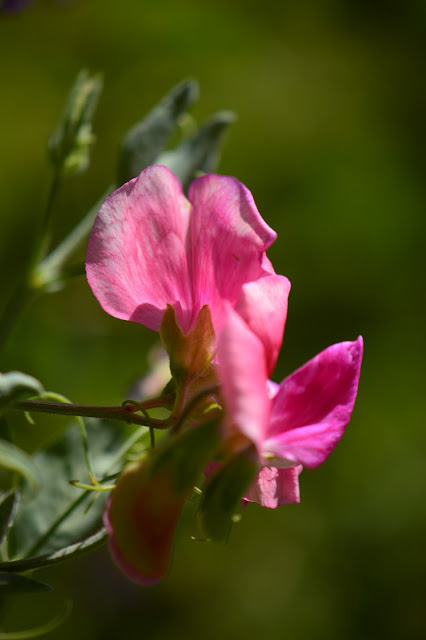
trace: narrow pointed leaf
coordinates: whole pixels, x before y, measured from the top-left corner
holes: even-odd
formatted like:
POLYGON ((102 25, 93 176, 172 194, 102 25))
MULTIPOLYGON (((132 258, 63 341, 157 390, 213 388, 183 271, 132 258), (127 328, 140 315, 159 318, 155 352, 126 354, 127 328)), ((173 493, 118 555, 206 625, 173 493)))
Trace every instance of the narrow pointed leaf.
POLYGON ((156 159, 156 163, 167 166, 181 181, 185 189, 195 177, 197 172, 212 172, 216 168, 219 158, 219 148, 229 127, 235 120, 235 115, 229 111, 220 111, 213 115, 204 125, 199 128, 197 132, 174 149, 163 153, 156 159))
POLYGON ((9 572, 21 572, 28 571, 57 564, 66 560, 75 558, 97 549, 106 544, 107 533, 105 528, 101 528, 99 531, 79 541, 50 553, 43 554, 27 558, 0 563, 0 571, 9 572))
POLYGON ((198 84, 193 80, 186 80, 172 89, 150 113, 128 131, 123 140, 120 153, 118 179, 120 185, 137 176, 144 168, 155 163, 158 156, 163 150, 167 143, 177 124, 179 117, 194 103, 198 96, 198 84))

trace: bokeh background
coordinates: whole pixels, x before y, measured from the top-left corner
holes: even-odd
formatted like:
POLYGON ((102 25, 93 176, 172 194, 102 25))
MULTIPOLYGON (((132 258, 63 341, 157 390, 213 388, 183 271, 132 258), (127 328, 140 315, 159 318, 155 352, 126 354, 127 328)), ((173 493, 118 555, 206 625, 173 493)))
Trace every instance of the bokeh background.
MULTIPOLYGON (((199 80, 202 96, 191 112, 199 122, 217 109, 232 109, 239 115, 224 145, 219 172, 239 177, 250 189, 263 216, 279 235, 269 254, 277 271, 290 277, 292 288, 284 345, 275 375, 277 381, 332 342, 364 336, 365 352, 359 395, 352 421, 335 452, 321 468, 301 474, 302 503, 275 511, 249 506, 226 547, 194 543, 190 508, 179 530, 171 576, 158 586, 144 590, 122 579, 105 550, 38 575, 57 588, 49 609, 52 616, 65 595, 74 598, 73 615, 50 638, 89 640, 124 637, 162 639, 290 637, 335 640, 426 637, 426 575, 425 286, 425 182, 426 116, 425 59, 426 5, 423 0, 315 0, 289 1, 217 0, 213 3, 167 0, 157 2, 86 0, 51 2, 34 0, 20 14, 0 16, 0 288, 2 306, 16 283, 46 200, 51 177, 46 158, 46 141, 57 122, 70 85, 80 68, 104 72, 105 85, 94 126, 98 138, 89 172, 64 184, 55 205, 55 240, 64 237, 115 177, 118 144, 124 132, 174 85, 189 75, 199 80)), ((82 277, 61 292, 39 299, 20 323, 2 358, 1 370, 21 369, 79 403, 119 404, 133 380, 143 373, 153 335, 142 327, 110 318, 100 308, 82 277)), ((23 425, 22 440, 30 451, 49 435, 39 420, 34 427, 23 425)), ((39 605, 21 600, 20 625, 36 620, 39 605)))

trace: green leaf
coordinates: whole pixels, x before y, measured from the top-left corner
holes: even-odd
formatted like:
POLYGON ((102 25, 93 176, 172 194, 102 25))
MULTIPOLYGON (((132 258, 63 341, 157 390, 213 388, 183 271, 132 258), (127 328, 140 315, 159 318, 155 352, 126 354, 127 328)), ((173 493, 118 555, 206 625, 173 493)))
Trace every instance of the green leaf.
POLYGON ((183 142, 174 149, 163 153, 157 158, 156 163, 167 166, 181 181, 185 189, 196 176, 196 172, 212 172, 217 165, 219 158, 219 148, 229 127, 235 120, 235 115, 229 111, 220 111, 215 114, 188 139, 183 142))
POLYGON ((208 480, 206 484, 198 513, 198 522, 202 536, 212 541, 224 542, 228 540, 235 516, 241 508, 242 498, 254 479, 259 469, 251 450, 247 450, 231 459, 228 463, 219 468, 208 480))
POLYGON ((90 75, 87 70, 82 70, 78 75, 69 95, 58 127, 49 140, 48 147, 52 163, 61 173, 70 174, 84 171, 89 165, 90 149, 95 139, 92 130, 92 122, 102 87, 102 79, 100 75, 90 75))
POLYGON ((40 484, 39 469, 31 457, 25 452, 6 440, 0 440, 0 467, 2 467, 17 472, 26 479, 29 485, 27 495, 28 499, 32 499, 39 489, 40 484))
MULTIPOLYGON (((36 554, 51 553, 81 540, 102 527, 102 515, 107 493, 96 494, 85 492, 69 484, 69 480, 87 481, 87 471, 84 458, 84 453, 78 425, 74 422, 59 441, 46 451, 37 452, 33 457, 35 463, 42 472, 42 487, 36 498, 29 503, 21 505, 9 536, 9 554, 10 558, 28 557, 36 554), (95 502, 86 513, 87 507, 95 497, 95 502)), ((121 469, 115 458, 126 439, 123 426, 91 418, 87 422, 88 442, 97 478, 121 469)))
POLYGON ((71 612, 72 604, 70 600, 66 600, 60 613, 48 622, 34 628, 22 631, 0 632, 0 640, 24 640, 41 636, 46 634, 52 631, 61 625, 71 612))
POLYGON ((0 544, 2 543, 7 534, 9 528, 12 524, 17 511, 18 506, 19 502, 19 491, 14 491, 8 494, 7 494, 0 504, 0 544))
POLYGON ((99 531, 77 542, 57 550, 51 553, 44 554, 20 560, 16 560, 0 563, 0 572, 3 571, 6 573, 29 571, 59 563, 69 559, 78 557, 103 546, 107 538, 107 532, 105 528, 101 528, 99 531))
POLYGON ((119 159, 118 180, 120 185, 137 176, 144 168, 155 163, 159 155, 163 150, 176 126, 180 116, 194 103, 198 96, 198 84, 193 80, 186 80, 172 89, 152 111, 142 120, 131 128, 124 137, 122 142, 119 159))
POLYGON ((27 374, 15 371, 11 371, 11 372, 0 374, 0 413, 15 402, 29 397, 43 393, 43 387, 39 381, 27 374))
POLYGON ((4 571, 0 571, 0 596, 30 593, 40 591, 47 591, 51 590, 51 587, 45 583, 37 581, 31 578, 17 574, 4 571))

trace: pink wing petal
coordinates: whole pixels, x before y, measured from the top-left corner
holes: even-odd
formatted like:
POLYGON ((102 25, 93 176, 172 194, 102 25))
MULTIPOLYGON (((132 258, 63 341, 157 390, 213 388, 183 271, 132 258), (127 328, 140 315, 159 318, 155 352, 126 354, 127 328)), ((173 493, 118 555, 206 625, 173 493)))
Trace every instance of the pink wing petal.
POLYGON ((300 496, 298 476, 302 470, 301 466, 284 469, 278 469, 274 467, 266 467, 262 468, 253 484, 244 499, 246 502, 255 502, 262 506, 270 508, 275 508, 282 505, 296 503, 300 502, 300 496))
POLYGON ((192 184, 189 191, 189 198, 193 207, 193 214, 191 220, 191 261, 194 306, 197 311, 206 303, 210 306, 215 330, 219 330, 225 319, 225 299, 234 306, 239 298, 243 284, 257 279, 271 269, 270 263, 263 260, 264 252, 276 238, 276 234, 264 221, 258 212, 252 196, 248 189, 235 178, 210 174, 197 179, 192 184))
POLYGON ((182 330, 188 330, 192 317, 192 302, 186 251, 190 212, 190 206, 177 179, 166 167, 154 166, 146 169, 136 178, 124 185, 108 197, 100 209, 90 236, 87 253, 86 268, 89 284, 104 310, 115 317, 138 322, 155 331, 159 330, 163 313, 167 303, 174 305, 182 330))
POLYGON ((254 333, 260 338, 264 345, 266 354, 268 374, 274 369, 282 342, 287 312, 289 291, 291 286, 289 280, 283 276, 271 275, 243 285, 241 295, 236 306, 236 310, 243 318, 254 333))
POLYGON ((269 418, 271 404, 266 387, 267 376, 265 354, 263 345, 254 333, 250 330, 245 322, 232 308, 228 307, 228 319, 218 338, 218 373, 222 384, 221 389, 229 416, 227 423, 234 425, 238 432, 245 436, 260 449, 269 418))
POLYGON ((271 417, 268 428, 268 435, 263 445, 263 454, 270 458, 270 463, 275 464, 274 457, 279 467, 279 459, 311 468, 318 466, 325 460, 340 439, 351 416, 357 392, 363 348, 363 338, 359 337, 357 341, 338 343, 326 349, 284 380, 274 398, 271 417))

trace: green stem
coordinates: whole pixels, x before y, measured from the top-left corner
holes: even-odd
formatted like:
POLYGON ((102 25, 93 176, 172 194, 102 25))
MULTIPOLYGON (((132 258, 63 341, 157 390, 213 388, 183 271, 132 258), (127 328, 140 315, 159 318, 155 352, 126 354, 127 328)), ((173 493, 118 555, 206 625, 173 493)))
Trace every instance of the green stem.
MULTIPOLYGON (((186 419, 196 407, 199 402, 204 399, 210 396, 214 396, 218 392, 219 388, 218 386, 214 386, 203 390, 192 398, 186 405, 173 426, 173 431, 174 433, 178 432, 186 419)), ((217 411, 221 411, 219 407, 217 411)))
POLYGON ((29 263, 28 275, 30 278, 38 264, 42 259, 46 251, 47 247, 53 203, 57 193, 60 181, 61 171, 61 166, 55 168, 47 202, 44 214, 38 234, 37 240, 35 244, 31 259, 29 263))
POLYGON ((171 426, 168 419, 163 420, 159 419, 150 418, 149 421, 143 416, 137 415, 134 407, 122 406, 102 406, 88 405, 64 404, 60 402, 52 402, 29 400, 16 402, 10 410, 26 411, 30 413, 35 412, 49 413, 67 416, 79 416, 118 420, 133 424, 137 424, 143 426, 150 426, 160 429, 165 429, 171 426))
MULTIPOLYGON (((34 278, 37 285, 42 286, 57 278, 63 271, 63 266, 81 245, 89 234, 95 220, 98 211, 102 203, 105 199, 114 189, 114 185, 110 185, 106 191, 85 216, 57 247, 35 267, 34 278)), ((70 275, 74 275, 71 271, 70 275)), ((78 264, 77 268, 81 267, 78 264)))
POLYGON ((32 275, 39 261, 41 260, 47 245, 51 214, 53 203, 58 189, 60 174, 60 169, 55 169, 46 207, 40 229, 37 235, 37 239, 32 250, 21 280, 5 308, 0 319, 0 350, 3 348, 13 329, 15 328, 20 317, 34 297, 35 292, 32 286, 32 275))
POLYGON ((33 300, 35 297, 35 292, 31 290, 25 278, 21 284, 16 289, 9 300, 0 318, 0 351, 2 350, 16 325, 20 317, 33 300))

